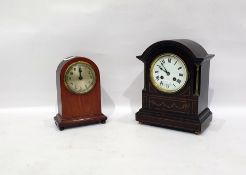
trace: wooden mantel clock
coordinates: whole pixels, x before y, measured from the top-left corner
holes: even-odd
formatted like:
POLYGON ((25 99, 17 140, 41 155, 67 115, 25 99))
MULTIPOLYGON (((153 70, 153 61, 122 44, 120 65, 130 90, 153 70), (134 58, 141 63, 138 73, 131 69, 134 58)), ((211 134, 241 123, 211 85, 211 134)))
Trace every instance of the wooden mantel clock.
POLYGON ((144 124, 156 125, 179 130, 191 132, 198 134, 206 129, 212 119, 212 113, 208 107, 208 97, 209 77, 210 59, 214 57, 214 55, 208 54, 203 47, 194 41, 183 39, 177 40, 166 40, 155 43, 148 47, 141 56, 137 56, 138 59, 144 62, 144 88, 142 92, 142 107, 136 114, 136 120, 144 124))
POLYGON ((94 62, 87 58, 81 57, 70 57, 63 60, 59 65, 56 72, 57 93, 58 103, 58 114, 54 118, 56 124, 61 131, 65 128, 96 123, 105 123, 107 118, 101 111, 101 104, 100 81, 100 76, 98 68, 94 62))

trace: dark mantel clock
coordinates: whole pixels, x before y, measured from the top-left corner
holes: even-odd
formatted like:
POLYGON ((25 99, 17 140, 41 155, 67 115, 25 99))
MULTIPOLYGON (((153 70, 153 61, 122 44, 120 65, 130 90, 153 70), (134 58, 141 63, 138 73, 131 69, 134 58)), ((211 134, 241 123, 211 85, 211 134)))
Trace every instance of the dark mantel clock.
POLYGON ((155 43, 148 47, 141 56, 137 56, 138 59, 144 62, 144 88, 142 92, 142 107, 136 114, 136 120, 140 122, 140 123, 154 125, 179 130, 191 132, 198 134, 206 129, 212 119, 212 114, 208 106, 209 69, 210 65, 210 59, 214 57, 214 55, 208 54, 203 47, 194 41, 183 39, 176 40, 166 40, 155 43))
POLYGON ((58 114, 54 118, 56 124, 61 131, 65 128, 96 123, 105 123, 107 118, 101 111, 101 104, 100 81, 100 76, 98 68, 94 62, 87 58, 81 57, 70 57, 63 60, 59 65, 56 72, 57 95, 58 101, 58 114))

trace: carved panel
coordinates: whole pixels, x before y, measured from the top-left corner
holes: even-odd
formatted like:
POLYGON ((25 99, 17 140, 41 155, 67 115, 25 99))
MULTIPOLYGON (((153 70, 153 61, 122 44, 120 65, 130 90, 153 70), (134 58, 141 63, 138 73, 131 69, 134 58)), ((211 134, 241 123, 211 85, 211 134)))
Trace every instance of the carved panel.
POLYGON ((151 97, 150 96, 149 103, 149 107, 152 109, 162 111, 168 111, 184 113, 190 113, 191 106, 191 102, 187 101, 175 100, 167 100, 163 98, 151 97))

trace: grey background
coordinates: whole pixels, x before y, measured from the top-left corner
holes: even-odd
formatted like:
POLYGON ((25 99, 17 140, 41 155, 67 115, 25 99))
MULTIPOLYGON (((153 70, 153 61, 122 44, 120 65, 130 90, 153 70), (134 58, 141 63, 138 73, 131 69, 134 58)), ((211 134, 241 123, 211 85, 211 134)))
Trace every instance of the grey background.
POLYGON ((28 0, 18 1, 0 0, 0 54, 1 62, 0 77, 1 81, 0 92, 0 108, 40 106, 56 106, 56 96, 55 73, 56 68, 62 59, 69 56, 83 56, 88 57, 95 61, 99 67, 101 74, 103 105, 111 107, 121 105, 141 106, 141 90, 143 86, 143 64, 134 57, 141 54, 151 44, 160 40, 185 38, 194 40, 204 46, 208 53, 216 55, 211 62, 210 81, 210 106, 215 107, 219 106, 223 107, 245 105, 245 92, 246 86, 245 75, 246 23, 245 19, 246 13, 245 9, 246 5, 245 0, 196 0, 154 0, 127 0, 123 1, 103 0, 72 0, 68 1, 28 0))

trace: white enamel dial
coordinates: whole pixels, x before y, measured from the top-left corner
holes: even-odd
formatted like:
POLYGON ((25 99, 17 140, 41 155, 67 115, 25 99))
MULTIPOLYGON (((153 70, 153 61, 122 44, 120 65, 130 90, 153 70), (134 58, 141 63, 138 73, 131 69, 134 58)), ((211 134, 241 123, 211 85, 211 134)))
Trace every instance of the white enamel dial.
POLYGON ((150 72, 150 78, 153 85, 159 90, 168 93, 174 93, 178 91, 184 87, 187 81, 188 77, 188 75, 187 68, 183 60, 178 56, 174 54, 168 53, 161 55, 154 59, 154 60, 151 65, 150 72))

